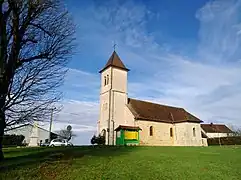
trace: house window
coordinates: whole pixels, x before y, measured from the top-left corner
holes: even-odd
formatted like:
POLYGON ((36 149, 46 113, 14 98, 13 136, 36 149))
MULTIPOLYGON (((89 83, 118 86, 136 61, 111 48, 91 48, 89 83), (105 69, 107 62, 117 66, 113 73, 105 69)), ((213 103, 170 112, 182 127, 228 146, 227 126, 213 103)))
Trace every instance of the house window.
POLYGON ((150 136, 153 136, 153 126, 150 126, 150 132, 149 130, 150 136))
POLYGON ((195 128, 193 128, 193 135, 195 138, 196 135, 195 128))
POLYGON ((170 137, 173 137, 173 128, 170 128, 170 137))

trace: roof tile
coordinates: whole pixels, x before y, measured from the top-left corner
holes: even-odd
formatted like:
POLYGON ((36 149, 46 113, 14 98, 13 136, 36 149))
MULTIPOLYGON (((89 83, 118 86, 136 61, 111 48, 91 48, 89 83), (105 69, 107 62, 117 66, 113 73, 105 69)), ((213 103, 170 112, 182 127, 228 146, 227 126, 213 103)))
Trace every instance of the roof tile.
POLYGON ((203 122, 200 119, 189 113, 182 108, 175 107, 163 105, 158 104, 134 99, 128 98, 128 107, 135 117, 135 119, 142 120, 146 120, 164 122, 170 123, 185 122, 196 122, 198 123, 203 122))
POLYGON ((212 123, 208 124, 201 124, 202 129, 207 133, 233 133, 233 131, 229 129, 226 125, 220 124, 215 124, 212 123))

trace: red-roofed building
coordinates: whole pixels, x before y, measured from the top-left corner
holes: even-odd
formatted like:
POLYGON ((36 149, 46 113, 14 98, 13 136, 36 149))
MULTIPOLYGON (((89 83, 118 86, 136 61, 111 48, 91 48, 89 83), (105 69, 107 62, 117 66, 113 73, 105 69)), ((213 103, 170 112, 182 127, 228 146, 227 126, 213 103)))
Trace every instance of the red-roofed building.
POLYGON ((211 123, 209 124, 201 124, 202 129, 208 138, 225 137, 231 136, 235 133, 225 125, 223 124, 215 124, 211 123))
MULTIPOLYGON (((152 145, 175 146, 201 146, 206 145, 205 140, 202 136, 200 123, 203 122, 199 118, 182 108, 165 105, 129 98, 127 95, 127 73, 129 71, 119 57, 115 51, 114 51, 106 64, 102 70, 100 70, 101 78, 100 103, 100 115, 98 123, 98 133, 106 136, 106 144, 111 145, 115 145, 118 137, 118 132, 133 131, 133 133, 129 133, 128 137, 129 139, 134 137, 138 138, 138 142, 142 145, 152 145)), ((122 136, 121 137, 122 142, 125 142, 122 136)))

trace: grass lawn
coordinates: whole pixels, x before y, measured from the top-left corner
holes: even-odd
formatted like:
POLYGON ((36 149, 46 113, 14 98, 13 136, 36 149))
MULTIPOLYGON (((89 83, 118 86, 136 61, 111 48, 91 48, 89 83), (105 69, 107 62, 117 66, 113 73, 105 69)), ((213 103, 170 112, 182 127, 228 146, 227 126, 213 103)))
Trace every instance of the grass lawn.
POLYGON ((88 180, 93 179, 116 179, 120 180, 139 179, 162 179, 167 180, 172 179, 179 180, 194 179, 210 180, 219 179, 236 180, 241 179, 241 146, 225 147, 99 147, 41 148, 10 148, 4 150, 6 158, 4 162, 0 164, 0 180, 5 179, 29 179, 33 180, 44 179, 84 179, 88 180))

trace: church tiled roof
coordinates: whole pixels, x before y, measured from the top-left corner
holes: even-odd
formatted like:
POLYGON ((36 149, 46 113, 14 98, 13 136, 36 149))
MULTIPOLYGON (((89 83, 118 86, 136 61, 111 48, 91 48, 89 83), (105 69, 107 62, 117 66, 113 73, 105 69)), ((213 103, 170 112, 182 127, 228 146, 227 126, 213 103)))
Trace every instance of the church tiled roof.
POLYGON ((163 105, 158 104, 134 99, 128 98, 128 105, 127 105, 134 116, 136 120, 145 120, 163 122, 169 123, 188 122, 196 122, 198 123, 203 122, 200 119, 189 113, 185 110, 182 108, 175 107, 163 105))
POLYGON ((207 133, 233 133, 233 131, 229 129, 226 125, 220 124, 215 124, 212 123, 208 124, 201 124, 202 129, 207 133))
POLYGON ((119 57, 115 51, 114 51, 108 61, 103 69, 98 72, 100 73, 102 72, 109 67, 114 67, 128 71, 130 70, 128 69, 127 69, 119 57))

